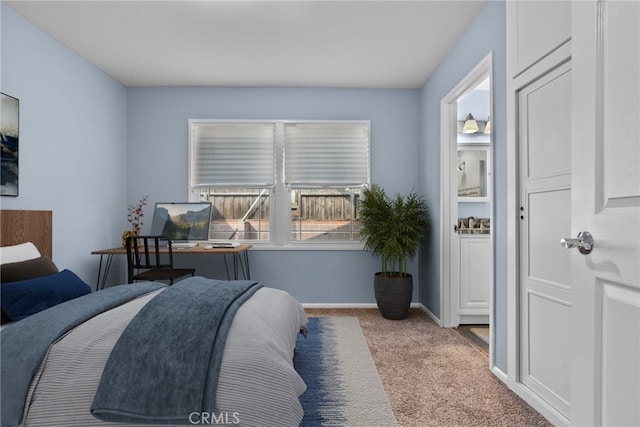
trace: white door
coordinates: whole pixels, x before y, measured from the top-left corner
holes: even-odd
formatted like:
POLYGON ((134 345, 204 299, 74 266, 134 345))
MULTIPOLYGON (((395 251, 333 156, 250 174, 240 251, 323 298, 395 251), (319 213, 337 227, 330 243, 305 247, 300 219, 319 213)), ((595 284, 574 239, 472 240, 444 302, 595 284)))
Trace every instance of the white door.
POLYGON ((572 272, 572 338, 574 343, 572 355, 571 422, 576 425, 640 426, 640 100, 640 1, 590 1, 572 3, 573 124, 572 131, 572 185, 573 189, 571 238, 581 231, 591 232, 595 246, 590 254, 584 255, 575 249, 570 249, 572 272))
POLYGON ((492 257, 490 236, 481 234, 459 234, 459 241, 460 284, 459 307, 459 324, 488 324, 491 293, 491 276, 492 257))
POLYGON ((520 225, 519 334, 519 379, 530 391, 560 414, 563 421, 570 418, 570 322, 572 277, 568 267, 571 254, 558 244, 571 225, 571 62, 566 62, 538 77, 518 92, 518 126, 520 190, 518 212, 520 225))

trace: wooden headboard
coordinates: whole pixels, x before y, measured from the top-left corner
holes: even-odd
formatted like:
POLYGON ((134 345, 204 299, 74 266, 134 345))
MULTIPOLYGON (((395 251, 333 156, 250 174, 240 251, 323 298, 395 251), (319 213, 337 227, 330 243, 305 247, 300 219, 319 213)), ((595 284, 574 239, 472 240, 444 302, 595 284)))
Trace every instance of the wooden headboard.
POLYGON ((33 242, 41 254, 52 258, 52 211, 18 210, 0 210, 0 246, 8 246, 28 242, 33 242))

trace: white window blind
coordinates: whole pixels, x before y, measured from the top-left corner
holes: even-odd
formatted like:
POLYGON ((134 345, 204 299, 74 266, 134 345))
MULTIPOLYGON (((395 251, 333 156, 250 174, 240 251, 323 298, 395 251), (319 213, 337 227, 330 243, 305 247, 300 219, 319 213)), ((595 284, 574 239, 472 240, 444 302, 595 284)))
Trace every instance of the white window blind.
POLYGON ((284 176, 284 182, 292 188, 311 187, 332 187, 365 185, 369 182, 369 122, 351 122, 347 123, 284 123, 284 157, 285 161, 284 176))
POLYGON ((201 120, 190 120, 190 183, 192 188, 211 186, 240 187, 272 187, 275 183, 275 123, 240 123, 220 122, 201 120))

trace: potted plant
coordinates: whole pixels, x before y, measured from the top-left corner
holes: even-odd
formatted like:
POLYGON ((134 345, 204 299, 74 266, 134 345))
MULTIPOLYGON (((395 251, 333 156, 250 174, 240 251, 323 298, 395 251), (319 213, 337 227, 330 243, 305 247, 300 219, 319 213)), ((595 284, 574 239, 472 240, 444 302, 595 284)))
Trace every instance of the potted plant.
POLYGON ((397 194, 393 197, 387 196, 383 188, 375 183, 364 189, 359 208, 362 241, 366 250, 370 250, 373 256, 381 257, 381 271, 376 273, 374 279, 374 287, 377 304, 383 317, 396 320, 406 317, 411 303, 413 287, 412 276, 406 272, 407 261, 413 259, 428 231, 430 222, 428 205, 425 200, 413 192, 405 196, 397 194))

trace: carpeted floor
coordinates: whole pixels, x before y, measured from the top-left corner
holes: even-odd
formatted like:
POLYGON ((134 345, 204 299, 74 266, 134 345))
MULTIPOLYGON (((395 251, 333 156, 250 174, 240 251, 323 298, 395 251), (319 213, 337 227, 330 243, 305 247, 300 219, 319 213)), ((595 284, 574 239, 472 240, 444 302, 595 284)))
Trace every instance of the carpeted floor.
POLYGON ((393 321, 382 318, 377 309, 307 309, 308 316, 353 316, 358 318, 360 324, 397 421, 400 427, 453 426, 548 426, 552 425, 511 391, 488 370, 488 355, 454 330, 441 328, 419 309, 412 310, 405 320, 393 321))

